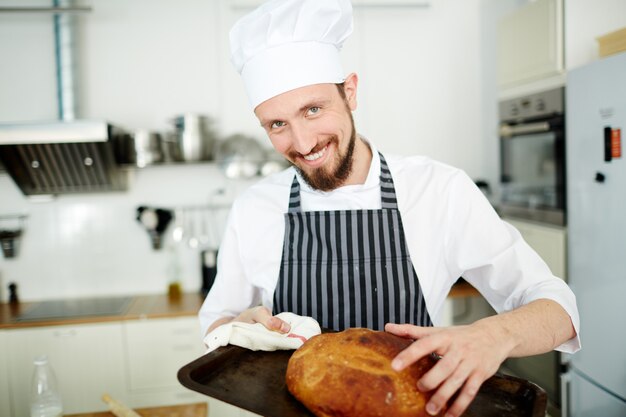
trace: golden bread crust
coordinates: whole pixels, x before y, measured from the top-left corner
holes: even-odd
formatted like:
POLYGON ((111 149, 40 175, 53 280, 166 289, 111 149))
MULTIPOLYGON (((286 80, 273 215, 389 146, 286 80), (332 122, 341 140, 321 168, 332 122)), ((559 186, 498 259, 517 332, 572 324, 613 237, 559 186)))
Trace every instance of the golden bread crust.
MULTIPOLYGON (((286 374, 287 389, 314 414, 319 417, 372 417, 376 416, 417 417, 429 416, 424 409, 431 393, 423 393, 417 390, 417 380, 434 365, 435 359, 430 356, 425 357, 400 372, 394 371, 391 367, 391 360, 401 351, 410 345, 412 341, 385 332, 359 328, 355 328, 335 333, 325 333, 311 338, 290 357, 286 374)), ((439 415, 445 414, 443 409, 439 415)))

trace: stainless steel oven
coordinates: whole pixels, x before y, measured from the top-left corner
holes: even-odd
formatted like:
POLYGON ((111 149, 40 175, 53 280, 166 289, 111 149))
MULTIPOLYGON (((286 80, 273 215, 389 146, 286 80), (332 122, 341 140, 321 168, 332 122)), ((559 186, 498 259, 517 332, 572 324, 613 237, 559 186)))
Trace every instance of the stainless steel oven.
MULTIPOLYGON (((566 146, 564 88, 558 88, 512 99, 504 100, 499 103, 499 128, 501 159, 501 198, 499 209, 502 217, 527 219, 536 222, 565 226, 566 221, 565 146, 566 146)), ((528 357, 506 359, 502 371, 533 381, 546 390, 548 397, 548 406, 549 414, 554 417, 560 416, 560 354, 554 350, 545 354, 528 357)))
POLYGON ((502 215, 525 218, 541 222, 565 225, 565 138, 564 87, 520 97, 504 100, 499 103, 499 129, 501 160, 501 201, 500 208, 502 215))

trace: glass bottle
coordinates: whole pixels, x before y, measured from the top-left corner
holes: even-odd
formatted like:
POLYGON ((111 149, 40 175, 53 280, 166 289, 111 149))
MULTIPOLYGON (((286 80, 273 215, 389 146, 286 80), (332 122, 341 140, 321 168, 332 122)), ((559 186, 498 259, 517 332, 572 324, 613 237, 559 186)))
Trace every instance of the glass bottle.
POLYGON ((32 382, 31 399, 30 403, 31 407, 31 417, 62 417, 63 413, 62 401, 53 369, 49 363, 46 355, 38 356, 34 361, 34 370, 32 382))

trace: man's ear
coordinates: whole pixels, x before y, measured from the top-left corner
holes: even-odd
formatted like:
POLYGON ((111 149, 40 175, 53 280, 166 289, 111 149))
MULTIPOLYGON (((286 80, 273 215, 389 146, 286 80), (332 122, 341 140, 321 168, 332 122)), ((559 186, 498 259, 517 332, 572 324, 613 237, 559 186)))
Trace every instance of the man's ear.
POLYGON ((344 86, 344 90, 347 104, 351 111, 356 110, 357 106, 357 95, 358 77, 356 73, 350 73, 346 78, 343 84, 344 86))

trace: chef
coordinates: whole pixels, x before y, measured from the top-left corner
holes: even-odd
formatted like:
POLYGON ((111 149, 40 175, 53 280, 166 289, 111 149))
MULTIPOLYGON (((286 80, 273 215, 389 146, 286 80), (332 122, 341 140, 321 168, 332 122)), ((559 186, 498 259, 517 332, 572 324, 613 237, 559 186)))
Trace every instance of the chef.
MULTIPOLYGON (((555 276, 513 227, 502 221, 465 172, 423 156, 396 156, 383 153, 375 146, 386 138, 366 138, 358 134, 351 114, 357 107, 358 75, 343 72, 338 51, 352 30, 352 9, 349 0, 271 0, 239 20, 230 31, 232 61, 241 75, 254 113, 274 146, 293 166, 252 186, 233 203, 220 249, 217 278, 199 313, 204 334, 230 321, 258 323, 278 332, 289 332, 289 325, 274 316, 282 311, 315 318, 322 327, 340 330, 352 327, 368 327, 416 340, 391 363, 398 371, 433 351, 443 357, 418 383, 420 391, 436 390, 426 408, 433 415, 459 390, 448 416, 459 416, 473 399, 483 381, 492 376, 507 357, 533 355, 556 349, 570 353, 579 349, 577 306, 573 294, 563 281, 555 276), (447 294, 460 276, 477 288, 499 314, 467 326, 439 327, 447 294)), ((390 82, 401 83, 390 69, 390 82)))

